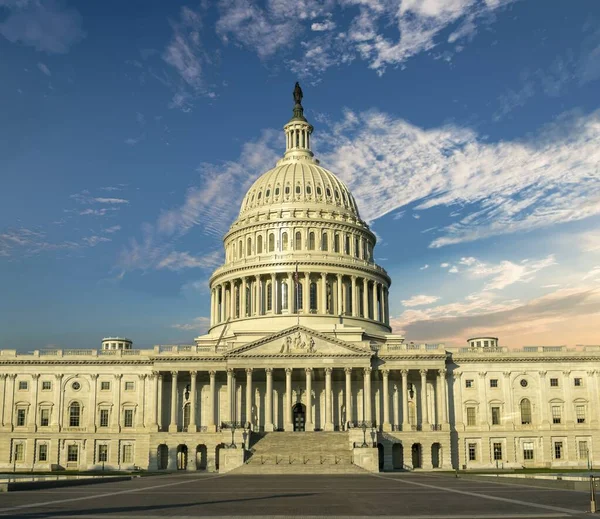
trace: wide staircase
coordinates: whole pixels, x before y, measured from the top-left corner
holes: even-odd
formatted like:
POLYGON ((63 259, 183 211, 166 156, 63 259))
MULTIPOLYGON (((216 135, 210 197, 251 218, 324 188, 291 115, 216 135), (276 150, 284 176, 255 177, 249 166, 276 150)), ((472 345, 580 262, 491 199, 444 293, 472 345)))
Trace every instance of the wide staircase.
POLYGON ((301 473, 312 474, 339 474, 363 472, 362 469, 353 464, 352 451, 350 447, 348 433, 344 432, 272 432, 268 433, 252 433, 250 448, 244 465, 235 471, 235 473, 256 474, 297 474, 301 473))

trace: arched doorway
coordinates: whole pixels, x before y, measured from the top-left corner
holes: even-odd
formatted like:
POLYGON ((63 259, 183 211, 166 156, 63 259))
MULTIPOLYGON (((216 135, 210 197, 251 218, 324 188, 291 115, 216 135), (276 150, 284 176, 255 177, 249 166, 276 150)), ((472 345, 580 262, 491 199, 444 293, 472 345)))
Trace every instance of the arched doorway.
POLYGON ((201 444, 196 446, 196 470, 206 470, 207 466, 207 449, 206 445, 201 444))
POLYGON ((218 444, 215 449, 215 470, 219 471, 220 462, 219 457, 220 459, 220 452, 224 445, 224 444, 220 443, 222 444, 218 444))
POLYGON ((434 443, 431 448, 432 464, 433 468, 441 468, 441 458, 442 448, 440 444, 441 443, 434 443))
POLYGON ((188 454, 188 450, 187 445, 181 444, 177 446, 177 470, 187 470, 188 454))
POLYGON ((158 470, 166 470, 168 466, 168 446, 165 444, 160 444, 157 449, 157 466, 158 470))
POLYGON ((422 447, 420 443, 416 443, 412 445, 411 453, 412 455, 412 465, 414 469, 418 469, 422 468, 421 459, 422 461, 422 447))
POLYGON ((306 412, 306 408, 302 403, 298 403, 293 406, 292 411, 294 431, 305 431, 306 412))
POLYGON ((378 463, 379 471, 383 473, 384 467, 384 446, 380 443, 377 444, 378 454, 378 463))
POLYGON ((394 469, 404 469, 404 460, 403 445, 400 443, 395 443, 392 448, 392 463, 394 469))

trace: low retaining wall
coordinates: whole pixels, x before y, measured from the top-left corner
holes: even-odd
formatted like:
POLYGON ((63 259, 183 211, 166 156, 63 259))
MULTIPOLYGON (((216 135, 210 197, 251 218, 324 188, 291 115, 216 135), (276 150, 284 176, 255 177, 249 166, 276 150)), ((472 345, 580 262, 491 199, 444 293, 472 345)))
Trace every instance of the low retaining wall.
POLYGON ((6 492, 32 490, 77 486, 111 482, 128 481, 138 476, 104 476, 102 477, 84 477, 77 479, 63 479, 49 480, 27 481, 13 481, 0 483, 0 492, 6 492))

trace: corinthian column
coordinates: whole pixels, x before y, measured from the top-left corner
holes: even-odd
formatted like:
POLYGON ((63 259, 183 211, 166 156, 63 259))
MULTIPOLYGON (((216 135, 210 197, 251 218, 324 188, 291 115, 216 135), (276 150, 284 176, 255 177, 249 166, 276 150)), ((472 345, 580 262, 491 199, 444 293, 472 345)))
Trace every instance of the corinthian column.
POLYGON ((383 389, 382 387, 383 395, 383 431, 391 431, 390 417, 389 388, 389 370, 382 370, 383 380, 383 389))
POLYGON ((246 420, 248 423, 250 428, 254 426, 252 418, 252 376, 253 368, 246 368, 246 420))
POLYGON ((318 304, 318 309, 319 313, 323 314, 327 314, 327 273, 321 273, 321 300, 319 306, 318 304))
POLYGON ((190 371, 190 377, 191 381, 190 388, 190 414, 189 421, 188 432, 197 432, 198 429, 197 424, 197 413, 196 409, 197 405, 197 371, 190 371))
POLYGON ((178 372, 176 371, 172 371, 171 399, 170 420, 169 428, 169 432, 177 432, 178 428, 177 423, 177 394, 178 372))
POLYGON ((292 368, 285 368, 286 382, 285 407, 286 408, 284 414, 286 422, 285 421, 284 430, 287 431, 293 431, 292 414, 291 408, 292 406, 292 368))
POLYGON ((216 420, 216 406, 215 402, 216 398, 216 371, 212 370, 209 373, 209 407, 207 421, 207 426, 208 432, 215 432, 216 428, 215 422, 216 420))
POLYGON ((332 368, 328 367, 325 370, 325 422, 324 431, 333 431, 334 427, 332 421, 332 377, 332 368))
POLYGON ((421 403, 422 421, 423 431, 429 424, 428 410, 427 403, 427 369, 420 369, 421 381, 421 403))
POLYGON ((314 431, 314 424, 312 420, 312 368, 305 368, 306 378, 306 414, 305 431, 314 431))
POLYGON ((372 424, 371 399, 371 376, 372 368, 368 367, 364 369, 364 421, 368 424, 372 424))
POLYGON ((365 278, 363 278, 363 317, 368 319, 369 317, 369 305, 368 300, 369 302, 368 291, 368 280, 365 278))
POLYGON ((401 369, 402 383, 402 431, 406 431, 409 430, 408 407, 408 369, 401 369))
POLYGON ((351 424, 353 421, 352 398, 351 379, 352 367, 347 367, 344 369, 345 373, 345 396, 346 418, 346 429, 349 421, 351 424))
POLYGON ((272 403, 273 387, 272 368, 265 368, 266 376, 266 382, 265 405, 265 431, 269 432, 274 430, 273 422, 272 403))
POLYGON ((350 297, 352 308, 352 316, 356 317, 357 316, 359 315, 358 309, 359 303, 358 304, 358 299, 356 296, 357 292, 357 288, 356 284, 357 276, 353 275, 351 277, 351 299, 350 297))

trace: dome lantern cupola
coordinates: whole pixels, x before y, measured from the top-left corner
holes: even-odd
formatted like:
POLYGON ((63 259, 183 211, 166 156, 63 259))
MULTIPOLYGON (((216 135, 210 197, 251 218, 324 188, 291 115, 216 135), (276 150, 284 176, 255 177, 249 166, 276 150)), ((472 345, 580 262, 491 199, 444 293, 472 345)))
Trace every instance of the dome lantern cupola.
POLYGON ((293 111, 293 116, 290 120, 284 127, 286 138, 286 151, 283 160, 290 159, 311 159, 316 162, 310 149, 310 137, 313 131, 313 127, 307 120, 304 115, 304 110, 302 105, 303 91, 297 81, 293 92, 293 96, 295 103, 293 111))

